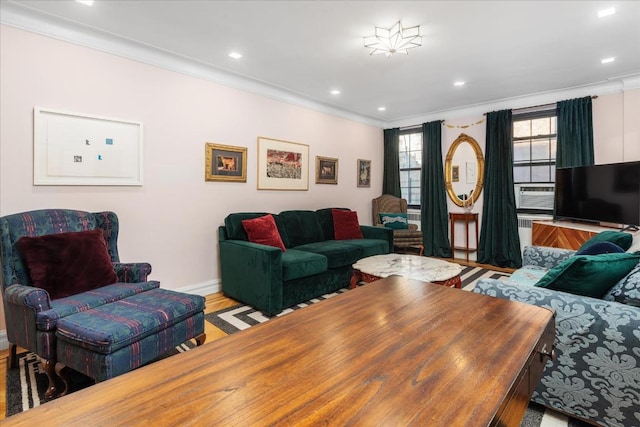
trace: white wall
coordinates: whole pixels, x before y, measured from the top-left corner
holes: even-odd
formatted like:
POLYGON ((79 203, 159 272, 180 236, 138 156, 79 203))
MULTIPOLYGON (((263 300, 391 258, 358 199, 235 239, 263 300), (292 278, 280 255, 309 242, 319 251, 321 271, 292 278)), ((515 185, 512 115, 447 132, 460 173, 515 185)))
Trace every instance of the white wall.
MULTIPOLYGON (((159 280, 163 287, 213 292, 219 281, 217 228, 229 213, 241 211, 263 211, 278 212, 289 209, 313 209, 336 206, 357 210, 361 224, 371 224, 371 200, 379 195, 382 183, 382 129, 281 102, 101 52, 5 26, 0 26, 0 216, 40 208, 68 208, 92 211, 114 210, 120 218, 119 250, 123 262, 146 261, 153 265, 152 279, 159 280), (35 106, 143 122, 144 128, 144 185, 140 187, 33 186, 33 110, 35 106), (310 151, 309 191, 257 191, 257 136, 261 136, 308 144, 310 151), (248 147, 247 183, 204 182, 205 142, 248 147), (338 185, 315 184, 315 155, 339 158, 338 185), (358 158, 372 160, 372 182, 370 188, 358 188, 355 183, 358 158)), ((4 329, 4 315, 0 312, 0 330, 4 329)))

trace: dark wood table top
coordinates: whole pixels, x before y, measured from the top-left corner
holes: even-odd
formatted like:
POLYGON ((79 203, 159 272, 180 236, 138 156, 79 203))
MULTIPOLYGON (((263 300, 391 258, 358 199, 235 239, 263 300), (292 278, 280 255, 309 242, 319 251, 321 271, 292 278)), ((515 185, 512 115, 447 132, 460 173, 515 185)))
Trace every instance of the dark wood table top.
POLYGON ((4 425, 90 426, 151 425, 359 425, 486 426, 491 424, 552 318, 551 311, 533 306, 397 277, 390 277, 358 288, 313 305, 61 398, 3 420, 4 425))

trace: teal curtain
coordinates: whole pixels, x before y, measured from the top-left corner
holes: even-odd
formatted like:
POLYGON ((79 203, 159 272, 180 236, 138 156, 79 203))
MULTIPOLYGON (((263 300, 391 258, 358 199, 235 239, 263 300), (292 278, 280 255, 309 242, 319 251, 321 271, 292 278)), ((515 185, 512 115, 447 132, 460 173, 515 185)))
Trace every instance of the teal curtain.
POLYGON ((511 110, 504 110, 487 114, 484 196, 483 202, 482 221, 478 252, 478 262, 502 267, 519 268, 522 264, 519 236, 517 226, 517 217, 514 192, 513 169, 512 116, 511 110))
POLYGON ((592 100, 590 96, 588 97, 575 99, 558 102, 557 107, 557 142, 556 167, 568 167, 594 165, 593 129, 592 114, 592 100))
POLYGON ((384 129, 383 174, 383 179, 382 194, 389 194, 397 197, 401 197, 399 161, 399 128, 384 129))
POLYGON ((423 138, 422 165, 421 174, 421 228, 423 235, 424 255, 449 258, 451 254, 451 248, 448 235, 448 215, 444 177, 441 140, 442 128, 441 120, 422 124, 423 138))

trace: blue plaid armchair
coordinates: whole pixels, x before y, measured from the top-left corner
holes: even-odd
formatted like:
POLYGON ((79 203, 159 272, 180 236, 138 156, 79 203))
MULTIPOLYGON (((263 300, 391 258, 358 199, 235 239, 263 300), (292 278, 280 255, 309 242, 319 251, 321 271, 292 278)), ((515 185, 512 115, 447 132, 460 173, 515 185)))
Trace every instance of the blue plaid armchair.
POLYGON ((103 212, 93 213, 75 210, 61 209, 46 209, 13 214, 0 217, 0 263, 2 267, 1 280, 8 340, 10 347, 8 362, 8 369, 16 368, 16 350, 17 346, 27 349, 40 357, 49 381, 46 397, 56 397, 55 365, 56 361, 56 323, 61 318, 152 289, 160 287, 158 281, 146 281, 152 267, 147 263, 120 263, 117 246, 118 230, 118 218, 114 212, 103 212), (18 240, 24 236, 34 237, 62 233, 86 231, 101 229, 117 279, 117 283, 95 283, 95 288, 90 291, 52 300, 48 291, 33 286, 28 270, 18 248, 18 240))

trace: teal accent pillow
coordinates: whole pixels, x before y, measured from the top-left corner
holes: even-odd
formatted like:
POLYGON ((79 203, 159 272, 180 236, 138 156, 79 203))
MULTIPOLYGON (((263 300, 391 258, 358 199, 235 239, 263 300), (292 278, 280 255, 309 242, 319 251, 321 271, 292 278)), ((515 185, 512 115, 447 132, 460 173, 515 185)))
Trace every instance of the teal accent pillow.
POLYGON ((610 253, 598 255, 581 255, 571 257, 552 269, 550 269, 534 286, 557 290, 578 295, 600 298, 612 287, 629 273, 640 261, 640 255, 624 253, 610 253))
POLYGON ((633 241, 633 237, 631 234, 623 232, 608 230, 597 234, 585 242, 578 250, 578 252, 582 251, 591 245, 596 243, 603 242, 609 242, 615 244, 620 247, 625 251, 629 249, 633 241))
POLYGON ((408 229, 408 218, 406 213, 379 213, 380 222, 387 228, 396 229, 408 229))

